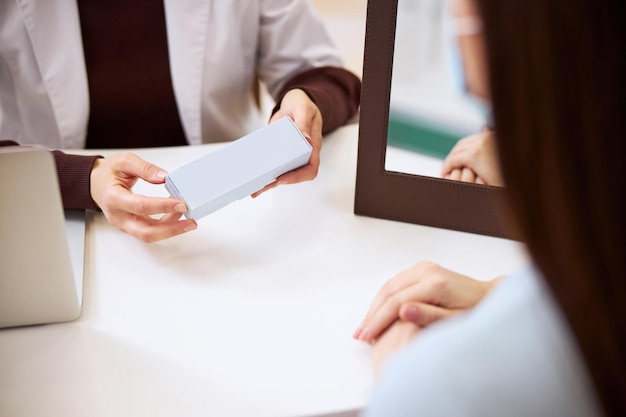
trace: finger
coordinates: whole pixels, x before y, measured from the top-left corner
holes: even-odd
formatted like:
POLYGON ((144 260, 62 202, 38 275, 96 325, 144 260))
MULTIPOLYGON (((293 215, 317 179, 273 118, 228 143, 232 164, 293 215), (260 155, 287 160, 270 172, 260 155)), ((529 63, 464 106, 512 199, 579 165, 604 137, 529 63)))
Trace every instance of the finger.
MULTIPOLYGON (((258 191, 250 195, 252 198, 256 198, 267 191, 268 191, 281 185, 295 184, 296 183, 307 181, 314 179, 316 175, 312 174, 313 170, 309 165, 294 171, 289 172, 278 177, 277 180, 258 191)), ((317 171, 315 169, 315 174, 317 171)))
POLYGON ((142 159, 136 155, 131 153, 126 153, 116 157, 113 167, 117 172, 129 176, 137 177, 154 184, 164 183, 167 172, 161 168, 142 159))
POLYGON ((309 109, 305 109, 302 113, 293 115, 292 119, 300 131, 307 140, 311 143, 312 140, 311 133, 315 131, 313 125, 316 114, 313 110, 309 109))
POLYGON ((486 185, 485 181, 480 177, 478 177, 477 175, 475 183, 476 182, 478 184, 486 185))
POLYGON ((440 172, 441 177, 446 178, 449 174, 451 169, 451 165, 450 160, 451 153, 448 153, 448 154, 444 160, 443 160, 440 172))
POLYGON ((399 316, 401 320, 409 321, 421 327, 425 327, 442 319, 450 317, 458 313, 458 310, 448 309, 424 303, 411 302, 403 305, 399 311, 399 316))
MULTIPOLYGON (((152 226, 162 225, 170 223, 175 223, 180 221, 184 221, 185 219, 181 220, 182 216, 182 213, 168 213, 156 219, 155 216, 146 215, 142 216, 141 214, 136 216, 143 218, 143 220, 147 225, 152 226)), ((195 220, 191 219, 186 219, 187 220, 191 220, 195 222, 195 220)))
MULTIPOLYGON (((315 154, 316 154, 319 164, 319 156, 321 149, 323 139, 322 141, 321 131, 316 133, 315 135, 311 135, 305 130, 300 130, 303 136, 312 147, 312 152, 311 157, 315 154)), ((311 158, 307 161, 312 164, 311 158)))
POLYGON ((356 339, 368 342, 378 337, 394 321, 398 319, 401 307, 405 304, 411 302, 422 302, 430 304, 437 304, 437 290, 424 281, 420 281, 401 290, 389 296, 376 308, 371 310, 371 314, 369 314, 355 333, 353 337, 356 339))
POLYGON ((321 132, 321 126, 312 130, 306 130, 301 131, 302 134, 312 147, 312 152, 308 162, 308 165, 315 167, 317 174, 317 169, 320 163, 320 157, 323 140, 321 132), (313 133, 311 134, 307 133, 310 131, 313 133))
POLYGON ((442 171, 444 176, 447 174, 453 169, 467 164, 467 159, 471 157, 476 147, 476 142, 480 142, 484 137, 484 133, 481 132, 461 139, 458 141, 450 151, 444 161, 442 171))
MULTIPOLYGON (((450 177, 455 169, 461 171, 464 167, 469 165, 465 163, 465 156, 463 155, 464 151, 463 153, 457 153, 449 155, 442 166, 442 176, 450 177)), ((459 173, 459 179, 460 177, 460 171, 459 173)))
POLYGON ((403 302, 406 302, 400 293, 397 293, 387 299, 380 307, 375 310, 375 313, 365 320, 354 333, 353 338, 359 340, 370 343, 377 339, 388 327, 398 319, 399 315, 399 309, 403 302))
POLYGON ((361 325, 362 327, 366 325, 381 307, 381 306, 387 302, 389 298, 410 286, 415 284, 421 279, 417 276, 403 271, 386 282, 377 293, 372 302, 361 325))
POLYGON ((459 142, 449 153, 445 159, 442 168, 442 173, 447 174, 455 168, 461 168, 465 166, 471 166, 472 159, 474 155, 476 147, 474 144, 475 141, 471 136, 459 142))
POLYGON ((313 180, 317 175, 318 171, 318 167, 310 164, 306 165, 293 171, 284 174, 278 177, 278 185, 296 184, 297 183, 313 180))
MULTIPOLYGON (((384 303, 388 302, 387 300, 395 294, 399 293, 410 287, 415 285, 424 280, 437 274, 440 268, 440 266, 432 262, 426 261, 420 261, 411 267, 397 274, 383 285, 374 298, 363 322, 368 321, 384 303)), ((431 301, 430 299, 421 301, 431 301)), ((433 293, 431 295, 438 295, 433 293)))
POLYGON ((251 195, 252 198, 256 198, 265 192, 271 189, 276 188, 279 184, 279 182, 277 180, 267 185, 260 190, 255 192, 252 194, 251 195))
POLYGON ((376 296, 365 318, 353 337, 362 340, 370 340, 375 337, 388 326, 390 322, 398 317, 401 306, 409 302, 420 302, 435 305, 441 305, 449 302, 445 300, 451 295, 448 283, 450 279, 449 272, 434 262, 421 261, 412 267, 402 272, 390 280, 384 285, 376 296))
POLYGON ((452 152, 447 156, 442 165, 442 175, 449 175, 454 170, 463 168, 464 165, 467 165, 464 162, 466 158, 464 155, 467 152, 464 150, 457 150, 452 152))
POLYGON ((450 151, 444 160, 442 166, 441 173, 442 177, 448 177, 453 169, 457 168, 457 164, 456 160, 457 160, 456 154, 458 151, 458 143, 450 151))
POLYGON ((185 233, 197 229, 197 223, 192 220, 182 220, 171 222, 161 222, 142 216, 126 215, 120 229, 140 240, 147 243, 151 243, 185 233))
POLYGON ((441 172, 441 174, 440 174, 442 178, 450 178, 451 171, 456 168, 454 164, 454 162, 451 157, 451 155, 448 155, 448 156, 444 161, 442 165, 441 172))
POLYGON ((125 189, 124 192, 116 194, 117 200, 110 202, 110 208, 138 215, 149 215, 167 213, 183 213, 187 211, 186 205, 180 200, 171 198, 149 197, 132 193, 125 189))
POLYGON ((382 305, 377 309, 373 315, 366 319, 360 328, 359 334, 355 333, 355 338, 367 342, 371 342, 377 338, 393 323, 400 317, 400 311, 402 306, 408 303, 417 302, 423 302, 427 304, 436 304, 437 297, 434 297, 433 286, 425 285, 423 280, 416 284, 408 287, 388 297, 382 305))
POLYGON ((460 181, 461 177, 461 169, 456 168, 451 171, 450 176, 449 176, 451 180, 460 181))
POLYGON ((320 160, 319 156, 319 152, 314 151, 311 156, 308 164, 298 169, 286 173, 278 177, 277 180, 258 191, 252 194, 251 197, 255 198, 268 191, 281 185, 293 184, 313 180, 317 175, 320 160))
POLYGON ((472 169, 466 167, 462 169, 461 176, 461 181, 467 182, 471 182, 473 183, 476 177, 476 175, 472 169))

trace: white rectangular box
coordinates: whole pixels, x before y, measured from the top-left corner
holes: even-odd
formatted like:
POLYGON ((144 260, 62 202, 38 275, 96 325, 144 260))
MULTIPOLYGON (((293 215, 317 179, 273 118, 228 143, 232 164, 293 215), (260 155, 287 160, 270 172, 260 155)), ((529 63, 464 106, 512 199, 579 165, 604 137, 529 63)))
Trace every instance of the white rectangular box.
POLYGON ((307 164, 313 148, 288 116, 237 140, 216 151, 204 156, 170 172, 166 178, 165 187, 172 196, 185 202, 189 211, 184 216, 196 220, 227 205, 232 202, 245 197, 259 190, 274 181, 278 176, 307 164))

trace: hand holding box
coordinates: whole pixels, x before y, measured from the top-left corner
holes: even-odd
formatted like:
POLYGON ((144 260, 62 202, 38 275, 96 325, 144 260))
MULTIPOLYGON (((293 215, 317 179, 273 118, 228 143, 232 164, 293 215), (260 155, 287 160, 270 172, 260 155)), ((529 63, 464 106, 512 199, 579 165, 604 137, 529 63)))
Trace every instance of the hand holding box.
POLYGON ((191 162, 169 173, 166 178, 165 187, 172 196, 185 202, 189 211, 185 213, 186 218, 197 220, 239 199, 244 198, 274 181, 280 175, 306 165, 312 152, 312 147, 290 118, 285 117, 237 140, 216 151, 191 162))

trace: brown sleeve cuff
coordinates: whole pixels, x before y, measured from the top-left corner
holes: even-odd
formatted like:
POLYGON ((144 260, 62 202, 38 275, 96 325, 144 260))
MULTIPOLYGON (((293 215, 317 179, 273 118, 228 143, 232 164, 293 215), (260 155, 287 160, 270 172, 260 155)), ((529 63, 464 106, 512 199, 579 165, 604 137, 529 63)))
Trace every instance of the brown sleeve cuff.
POLYGON ((52 151, 55 159, 64 208, 69 209, 86 209, 99 210, 99 207, 91 197, 90 188, 90 176, 93 165, 96 159, 101 158, 100 156, 91 156, 69 155, 59 151, 52 151))
MULTIPOLYGON (((89 156, 69 155, 59 151, 52 151, 55 160, 57 172, 64 209, 87 209, 100 210, 98 206, 91 197, 90 190, 90 176, 93 165, 96 159, 101 158, 101 156, 89 156)), ((0 140, 0 146, 20 146, 17 142, 9 140, 0 140)))
POLYGON ((309 70, 297 75, 286 83, 281 90, 277 103, 273 110, 272 115, 279 110, 282 99, 287 92, 293 89, 302 89, 318 107, 322 116, 323 124, 322 134, 326 134, 345 124, 356 115, 360 104, 361 82, 357 76, 345 69, 337 67, 320 67, 309 70))

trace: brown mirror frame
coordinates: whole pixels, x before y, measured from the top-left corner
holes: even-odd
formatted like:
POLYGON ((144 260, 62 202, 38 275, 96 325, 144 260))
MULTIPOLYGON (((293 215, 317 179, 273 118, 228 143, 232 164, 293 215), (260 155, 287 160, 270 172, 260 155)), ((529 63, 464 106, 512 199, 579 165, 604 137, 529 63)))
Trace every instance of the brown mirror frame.
POLYGON ((385 170, 390 104, 390 97, 398 0, 368 0, 367 10, 361 104, 359 120, 359 136, 354 214, 506 238, 513 237, 505 229, 501 210, 504 192, 502 188, 389 171, 385 170))

